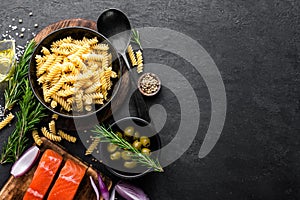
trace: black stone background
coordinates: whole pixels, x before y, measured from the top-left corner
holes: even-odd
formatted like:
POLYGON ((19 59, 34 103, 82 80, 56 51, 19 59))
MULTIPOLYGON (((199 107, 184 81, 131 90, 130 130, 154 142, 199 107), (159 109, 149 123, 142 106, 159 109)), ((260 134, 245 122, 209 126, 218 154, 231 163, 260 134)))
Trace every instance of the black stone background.
MULTIPOLYGON (((159 62, 173 67, 182 73, 191 83, 197 94, 202 115, 198 135, 189 149, 180 159, 166 168, 163 174, 152 173, 140 179, 132 181, 145 190, 151 199, 265 199, 300 199, 300 172, 299 97, 300 29, 299 0, 257 0, 249 1, 235 0, 231 1, 209 0, 198 0, 160 1, 156 0, 110 1, 67 0, 61 1, 52 0, 46 1, 13 0, 11 1, 1 1, 0 11, 1 15, 0 34, 10 29, 8 25, 12 24, 32 29, 25 32, 23 39, 17 39, 17 45, 24 45, 26 40, 32 38, 31 31, 36 33, 44 27, 59 20, 71 18, 83 18, 95 20, 104 9, 112 7, 121 9, 127 13, 134 27, 154 26, 165 27, 181 32, 195 39, 204 47, 214 60, 222 76, 225 85, 227 96, 227 115, 225 125, 221 136, 217 144, 211 153, 203 159, 198 159, 199 148, 203 140, 210 114, 210 103, 207 89, 200 75, 196 73, 190 65, 183 60, 165 52, 153 51, 145 51, 145 62, 159 62), (19 25, 17 21, 12 22, 12 18, 23 18, 23 23, 19 25), (29 11, 33 11, 33 16, 28 16, 29 11), (39 25, 38 29, 33 27, 35 23, 39 25)), ((167 143, 176 132, 176 126, 172 125, 179 117, 171 110, 179 108, 177 102, 168 96, 167 90, 153 102, 168 102, 168 108, 173 116, 161 136, 163 143, 167 143)), ((9 176, 10 165, 0 166, 0 187, 3 186, 9 176)), ((73 145, 63 143, 74 155, 83 156, 84 150, 81 144, 73 145)), ((1 132, 0 147, 2 147, 12 129, 12 126, 1 132)), ((115 181, 119 180, 109 174, 100 164, 93 165, 97 168, 102 170, 115 181)), ((84 160, 92 163, 90 156, 84 160)), ((3 106, 3 97, 1 101, 3 106)))

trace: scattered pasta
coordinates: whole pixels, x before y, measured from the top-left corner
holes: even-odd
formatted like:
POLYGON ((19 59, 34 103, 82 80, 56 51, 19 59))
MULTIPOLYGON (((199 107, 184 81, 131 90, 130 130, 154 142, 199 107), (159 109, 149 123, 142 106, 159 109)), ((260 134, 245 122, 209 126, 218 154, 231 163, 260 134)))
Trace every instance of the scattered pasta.
POLYGON ((41 145, 43 142, 40 137, 37 130, 33 130, 32 132, 32 136, 35 142, 38 146, 42 146, 41 145))
POLYGON ((42 87, 44 100, 53 108, 59 108, 68 112, 72 110, 80 112, 85 111, 91 111, 92 109, 91 103, 98 104, 103 104, 108 98, 108 92, 112 87, 112 78, 117 78, 117 73, 112 70, 112 56, 109 52, 109 46, 106 44, 99 44, 96 37, 89 39, 85 37, 81 40, 76 40, 70 37, 69 37, 53 42, 50 49, 42 46, 41 55, 36 55, 36 67, 37 81, 42 87), (85 96, 91 97, 90 101, 86 101, 85 96))
POLYGON ((85 153, 85 155, 89 155, 93 153, 93 152, 97 147, 100 142, 100 138, 99 137, 95 137, 93 141, 88 148, 85 153))
POLYGON ((48 131, 46 127, 42 127, 41 130, 44 136, 50 140, 60 142, 61 140, 61 136, 58 136, 53 134, 48 131))
POLYGON ((58 130, 58 134, 62 137, 61 138, 73 143, 77 142, 76 141, 76 137, 70 135, 61 130, 58 130))
POLYGON ((54 120, 50 120, 52 121, 47 125, 49 125, 49 129, 50 133, 56 135, 55 121, 54 120))
POLYGON ((137 65, 137 61, 132 47, 130 44, 127 49, 128 55, 130 59, 132 66, 136 66, 137 65))
POLYGON ((11 121, 14 117, 15 116, 11 113, 9 113, 0 123, 0 130, 10 123, 11 121))
POLYGON ((54 113, 52 116, 52 119, 57 120, 59 116, 57 116, 59 115, 54 113))
POLYGON ((139 73, 143 72, 143 58, 142 53, 139 49, 136 53, 137 61, 137 72, 139 73))

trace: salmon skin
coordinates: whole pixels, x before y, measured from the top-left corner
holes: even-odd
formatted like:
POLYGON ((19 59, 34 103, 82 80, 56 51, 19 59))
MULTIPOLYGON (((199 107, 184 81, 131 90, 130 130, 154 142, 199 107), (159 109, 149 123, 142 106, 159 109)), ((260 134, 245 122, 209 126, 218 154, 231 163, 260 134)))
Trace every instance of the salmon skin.
POLYGON ((59 176, 51 190, 48 197, 48 200, 72 200, 74 197, 81 181, 85 173, 86 169, 85 167, 78 164, 70 160, 67 160, 59 175, 59 176))
POLYGON ((43 199, 54 177, 57 172, 62 161, 62 156, 52 150, 48 149, 43 153, 43 154, 36 170, 33 177, 32 181, 29 186, 23 198, 23 200, 39 200, 43 199))

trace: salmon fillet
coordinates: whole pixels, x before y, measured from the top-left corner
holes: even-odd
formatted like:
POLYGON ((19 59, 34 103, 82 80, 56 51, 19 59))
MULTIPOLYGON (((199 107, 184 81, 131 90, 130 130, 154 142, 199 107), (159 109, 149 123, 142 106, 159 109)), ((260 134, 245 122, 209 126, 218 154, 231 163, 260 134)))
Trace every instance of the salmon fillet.
POLYGON ((49 196, 48 195, 48 200, 72 200, 75 195, 79 185, 85 173, 86 169, 85 167, 78 164, 70 160, 67 160, 59 175, 59 176, 51 190, 49 196))
POLYGON ((23 200, 42 200, 47 191, 56 173, 57 172, 62 161, 62 156, 52 150, 48 149, 43 153, 43 154, 36 170, 33 177, 32 181, 29 186, 23 198, 23 200))

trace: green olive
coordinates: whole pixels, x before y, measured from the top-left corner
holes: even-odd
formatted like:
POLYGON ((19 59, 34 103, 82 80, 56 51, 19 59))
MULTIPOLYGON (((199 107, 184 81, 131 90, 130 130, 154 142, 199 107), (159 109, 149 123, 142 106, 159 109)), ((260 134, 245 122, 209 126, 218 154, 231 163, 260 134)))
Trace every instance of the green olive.
POLYGON ((141 141, 135 140, 132 145, 133 147, 139 150, 141 149, 142 145, 142 143, 140 142, 141 141))
POLYGON ((124 167, 130 169, 134 168, 135 166, 136 168, 137 163, 134 161, 125 161, 124 163, 124 167))
POLYGON ((125 128, 124 133, 126 136, 130 136, 129 137, 134 135, 134 127, 130 126, 129 126, 125 128))
POLYGON ((110 143, 107 145, 107 151, 111 153, 115 152, 117 150, 118 146, 114 144, 110 143))
POLYGON ((150 156, 150 154, 151 150, 147 148, 142 148, 141 153, 145 155, 150 156))
POLYGON ((122 154, 118 151, 110 155, 110 159, 112 160, 116 160, 120 159, 121 155, 122 154))
POLYGON ((115 133, 119 138, 123 138, 123 134, 120 132, 118 131, 115 133))
POLYGON ((149 147, 150 145, 150 139, 148 137, 144 136, 143 135, 140 139, 140 141, 144 147, 149 147))
POLYGON ((140 133, 137 131, 136 131, 133 136, 134 138, 134 140, 138 140, 140 136, 140 133))
POLYGON ((121 157, 125 160, 130 160, 132 155, 133 154, 129 151, 124 151, 121 153, 121 157))

